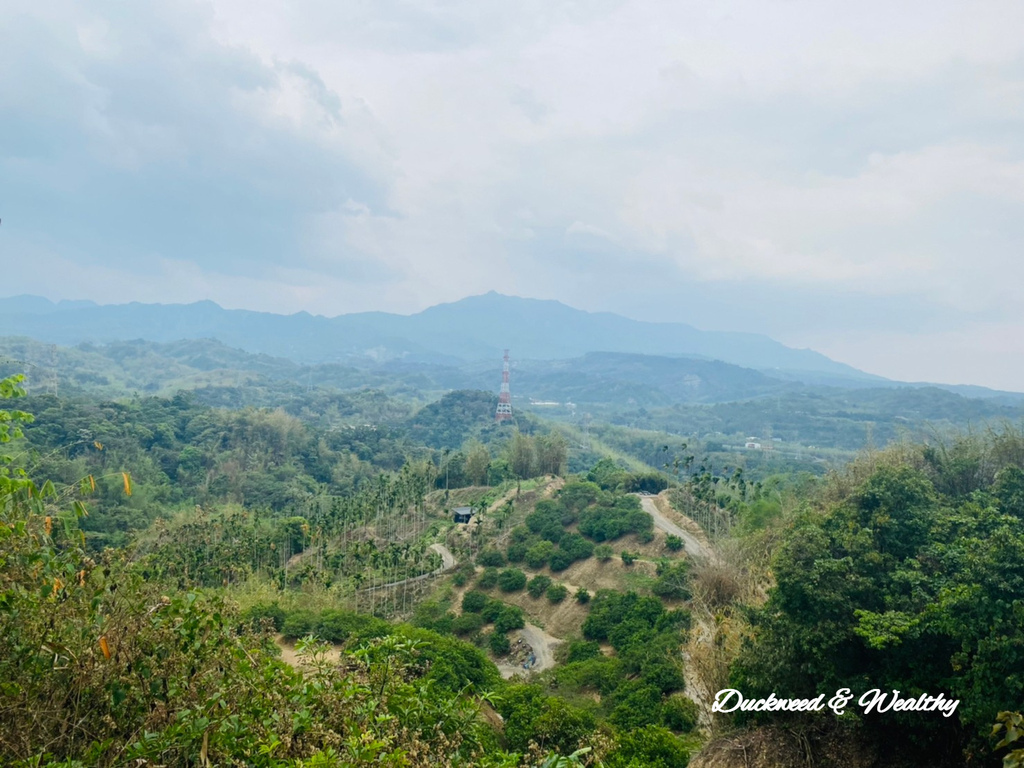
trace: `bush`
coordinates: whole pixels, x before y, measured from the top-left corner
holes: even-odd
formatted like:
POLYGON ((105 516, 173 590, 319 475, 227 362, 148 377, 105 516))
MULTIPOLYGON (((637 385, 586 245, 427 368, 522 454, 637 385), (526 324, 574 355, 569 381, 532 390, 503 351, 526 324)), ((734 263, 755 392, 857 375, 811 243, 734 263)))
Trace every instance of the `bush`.
POLYGON ((504 605, 494 622, 496 632, 504 633, 514 629, 519 629, 525 627, 525 620, 522 610, 516 606, 504 605))
POLYGON ((686 560, 669 565, 659 565, 659 574, 658 578, 652 587, 652 592, 660 597, 675 599, 688 599, 691 595, 689 584, 688 565, 686 560))
POLYGON ((696 703, 689 698, 681 694, 674 694, 664 701, 662 707, 662 713, 664 725, 674 731, 685 733, 692 732, 699 722, 699 709, 696 703))
POLYGON ((507 547, 507 559, 509 563, 518 563, 523 562, 529 547, 526 542, 514 542, 507 547))
POLYGON ((568 652, 567 663, 578 662, 600 657, 603 655, 599 643, 595 641, 577 640, 570 643, 568 652))
POLYGON ((614 551, 610 544, 598 544, 594 550, 594 555, 600 562, 607 562, 613 557, 614 551))
POLYGON ((528 582, 527 590, 531 597, 537 598, 541 597, 552 583, 551 578, 545 575, 537 575, 528 582))
POLYGON ((294 639, 301 638, 314 633, 318 617, 310 611, 297 611, 287 616, 282 625, 282 634, 289 639, 294 639))
POLYGON ((653 519, 641 509, 640 503, 636 496, 620 495, 611 497, 609 501, 603 502, 598 506, 586 510, 580 515, 579 530, 582 534, 598 542, 614 540, 628 533, 641 534, 645 531, 651 531, 653 527, 653 519))
POLYGON ((483 550, 477 557, 476 560, 477 565, 488 567, 503 567, 506 563, 504 555, 498 550, 491 548, 483 550))
POLYGON ((487 644, 491 652, 496 656, 503 656, 509 653, 511 648, 511 644, 506 634, 496 631, 489 633, 487 640, 487 644))
POLYGON ((583 587, 579 587, 575 594, 575 598, 579 604, 586 604, 590 602, 591 596, 588 590, 583 587))
POLYGON ((621 558, 624 565, 628 566, 632 565, 635 561, 637 556, 625 550, 621 554, 621 558))
POLYGON ((242 613, 242 620, 245 626, 255 631, 260 631, 265 628, 269 628, 275 631, 281 631, 287 616, 276 601, 270 605, 261 603, 252 606, 242 613))
POLYGON ((353 629, 353 624, 348 614, 334 609, 326 609, 321 613, 316 626, 316 634, 323 640, 334 643, 342 643, 347 640, 353 629))
POLYGON ((551 570, 555 572, 560 572, 566 570, 574 561, 573 557, 568 553, 562 550, 556 550, 551 556, 549 563, 551 570))
POLYGON ((499 572, 497 568, 493 567, 487 567, 477 580, 476 586, 482 589, 491 589, 498 584, 499 572))
POLYGON ((647 768, 685 768, 689 761, 689 751, 681 741, 668 731, 656 725, 648 725, 621 735, 617 746, 608 756, 606 763, 607 768, 631 768, 635 766, 643 766, 647 768))
POLYGON ((565 533, 559 541, 559 549, 564 551, 568 554, 575 560, 582 560, 590 557, 594 552, 595 548, 594 544, 579 534, 575 533, 565 533))
POLYGON ((481 629, 484 623, 482 616, 477 613, 464 613, 454 619, 452 623, 452 631, 456 634, 462 636, 470 634, 481 629))
POLYGON ((636 533, 637 538, 640 543, 649 543, 654 540, 654 535, 653 530, 645 529, 646 530, 641 530, 636 533))
POLYGON ((632 730, 661 721, 661 692, 654 686, 638 681, 627 681, 618 687, 614 697, 616 704, 609 718, 613 724, 624 730, 632 730))
POLYGON ((504 592, 512 592, 520 590, 526 586, 527 578, 523 571, 513 568, 509 568, 502 571, 497 578, 497 582, 500 589, 504 592))
POLYGON ((548 600, 554 603, 561 603, 568 595, 568 588, 562 584, 553 584, 547 588, 546 595, 548 600))
POLYGON ((481 612, 481 615, 485 623, 493 623, 499 615, 505 604, 499 600, 489 599, 481 612))
POLYGON ((468 591, 463 597, 461 604, 463 612, 476 613, 480 613, 486 605, 489 599, 487 595, 478 591, 468 591))
POLYGON ((418 604, 414 611, 413 622, 414 626, 432 630, 444 634, 450 634, 454 617, 450 612, 445 610, 441 603, 431 600, 427 600, 418 604))
POLYGON ((537 569, 543 568, 547 563, 549 559, 555 551, 555 547, 553 543, 549 541, 541 541, 528 548, 525 554, 525 562, 530 568, 537 569))
POLYGON ((537 502, 534 512, 528 515, 525 522, 530 531, 552 542, 558 541, 564 533, 562 518, 564 511, 558 503, 548 498, 537 502))
POLYGON ((673 552, 678 552, 684 547, 684 543, 681 537, 672 534, 666 535, 665 544, 666 548, 673 552))

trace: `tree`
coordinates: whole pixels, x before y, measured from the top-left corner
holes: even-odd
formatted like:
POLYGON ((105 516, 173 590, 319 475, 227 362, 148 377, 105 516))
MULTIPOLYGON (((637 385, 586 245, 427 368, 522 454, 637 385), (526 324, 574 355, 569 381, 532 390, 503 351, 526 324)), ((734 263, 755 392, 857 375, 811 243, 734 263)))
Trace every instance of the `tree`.
POLYGON ((564 474, 568 455, 568 443, 563 435, 558 432, 553 432, 547 435, 542 435, 536 438, 535 443, 537 469, 540 474, 559 475, 564 474))
POLYGON ((507 457, 509 466, 514 475, 520 479, 526 479, 535 476, 536 460, 536 453, 533 439, 517 430, 514 434, 507 448, 507 457))
POLYGON ((475 485, 486 485, 488 478, 488 470, 491 460, 491 456, 486 446, 476 440, 472 440, 465 446, 464 451, 466 456, 464 468, 465 473, 470 482, 475 485))
POLYGON ((527 585, 527 578, 523 571, 513 568, 508 568, 500 572, 497 581, 499 588, 504 592, 512 592, 521 590, 527 585))
POLYGON ((553 603, 559 603, 565 600, 568 595, 568 588, 563 584, 556 584, 552 583, 546 590, 546 596, 549 601, 553 603))

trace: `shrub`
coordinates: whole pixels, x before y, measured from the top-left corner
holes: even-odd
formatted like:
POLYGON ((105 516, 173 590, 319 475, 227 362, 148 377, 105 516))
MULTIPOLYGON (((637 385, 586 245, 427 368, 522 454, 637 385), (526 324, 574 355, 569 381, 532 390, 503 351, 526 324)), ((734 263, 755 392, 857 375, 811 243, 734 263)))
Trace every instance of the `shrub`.
POLYGON ((614 553, 613 548, 608 544, 598 544, 594 550, 594 555, 600 562, 606 562, 612 558, 614 553))
POLYGON ((531 597, 537 598, 541 597, 552 583, 551 578, 545 575, 537 575, 528 582, 527 590, 531 597))
POLYGON ((530 531, 552 542, 558 541, 564 533, 564 527, 562 523, 562 518, 564 511, 558 503, 549 499, 543 499, 537 503, 534 512, 528 515, 525 522, 530 531))
POLYGON ((586 604, 590 602, 591 596, 588 590, 582 586, 580 586, 575 594, 575 598, 579 604, 586 604))
POLYGON ((509 563, 518 563, 523 562, 529 547, 526 542, 514 542, 507 547, 507 559, 509 563))
POLYGON ((499 600, 489 599, 481 612, 481 615, 485 623, 493 623, 499 615, 505 604, 499 600))
POLYGON ((497 568, 493 567, 487 567, 477 580, 476 585, 482 589, 491 589, 498 584, 499 572, 497 568))
POLYGON ((648 725, 621 735, 618 741, 618 745, 608 756, 606 763, 607 768, 629 768, 633 766, 645 766, 645 768, 685 768, 689 761, 689 751, 683 743, 670 732, 656 725, 648 725))
POLYGON ((678 552, 684 547, 684 543, 681 537, 672 534, 666 535, 665 544, 666 548, 673 552, 678 552))
POLYGON ((567 663, 585 661, 593 658, 597 658, 603 655, 599 643, 595 641, 577 640, 570 643, 568 652, 567 663))
POLYGON ((699 721, 699 706, 689 698, 681 694, 674 694, 666 699, 661 706, 664 725, 674 731, 688 733, 694 730, 699 721))
POLYGON ((616 704, 609 718, 613 724, 624 730, 632 730, 661 721, 661 692, 654 686, 638 681, 627 681, 618 687, 614 697, 616 704))
POLYGON ((593 543, 589 541, 579 534, 575 533, 565 533, 559 541, 559 549, 564 551, 568 554, 575 560, 582 560, 588 558, 594 553, 595 547, 593 543))
POLYGON ((317 616, 310 611, 297 611, 287 616, 282 625, 282 633, 286 638, 295 639, 304 637, 313 633, 317 622, 317 616))
POLYGON ((633 564, 636 560, 637 556, 623 549, 621 556, 622 561, 625 566, 629 566, 633 564))
POLYGON ((549 541, 542 541, 535 544, 528 549, 525 554, 525 562, 530 568, 537 569, 543 568, 547 563, 552 554, 556 551, 553 543, 549 541))
POLYGON ((487 595, 478 591, 468 591, 463 597, 461 604, 463 612, 476 613, 480 613, 486 605, 489 599, 487 595))
POLYGON ((553 572, 561 572, 571 566, 574 561, 573 557, 568 553, 562 550, 556 550, 551 556, 549 562, 549 566, 553 572))
POLYGON ((653 530, 649 529, 644 529, 637 532, 636 535, 639 542, 644 543, 649 543, 654 540, 654 535, 653 530))
POLYGON ((554 603, 561 603, 568 595, 568 588, 562 584, 553 584, 547 588, 546 595, 548 600, 554 603))
POLYGON ((431 600, 425 600, 417 605, 414 611, 413 625, 419 627, 433 630, 443 634, 451 633, 451 627, 454 616, 449 612, 445 610, 441 603, 431 600))
POLYGON ((506 563, 504 555, 497 549, 489 548, 482 551, 476 558, 476 563, 481 566, 488 567, 503 567, 506 563))
POLYGON ((455 618, 452 623, 452 631, 456 634, 462 636, 470 634, 481 629, 484 623, 482 616, 477 613, 465 613, 455 618))
POLYGON ((489 633, 487 640, 487 644, 491 652, 496 656, 503 656, 509 653, 511 648, 511 644, 506 634, 496 631, 489 633))
POLYGON ((664 598, 687 599, 691 596, 689 585, 688 568, 686 560, 669 565, 659 565, 659 577, 651 588, 654 594, 664 598))
POLYGON ((287 615, 276 602, 269 604, 260 603, 252 606, 241 614, 243 623, 249 628, 255 631, 259 631, 266 627, 277 631, 281 631, 287 615))
POLYGON ((498 586, 504 592, 512 592, 520 590, 526 586, 527 578, 523 571, 513 568, 509 568, 500 572, 497 579, 498 586))
POLYGON ((514 629, 519 629, 525 627, 525 620, 522 610, 516 606, 504 605, 494 622, 496 632, 504 633, 514 629))

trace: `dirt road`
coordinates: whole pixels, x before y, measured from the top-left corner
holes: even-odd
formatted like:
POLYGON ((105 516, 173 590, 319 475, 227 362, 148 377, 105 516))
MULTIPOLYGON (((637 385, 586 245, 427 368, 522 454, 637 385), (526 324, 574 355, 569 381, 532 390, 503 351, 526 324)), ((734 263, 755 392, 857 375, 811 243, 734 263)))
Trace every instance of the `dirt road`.
POLYGON ((700 557, 708 559, 715 559, 715 554, 709 547, 684 529, 671 521, 658 509, 652 496, 640 496, 642 509, 652 517, 655 527, 669 534, 677 536, 683 540, 686 553, 692 557, 700 557))
POLYGON ((456 559, 450 551, 444 544, 438 543, 433 543, 428 548, 442 556, 442 563, 441 567, 432 573, 438 574, 451 570, 457 565, 456 559))
MULTIPOLYGON (((443 544, 438 543, 434 543, 428 546, 433 551, 439 554, 442 559, 442 565, 438 568, 430 572, 416 576, 381 585, 374 588, 381 589, 399 586, 405 583, 412 583, 426 579, 441 574, 454 568, 457 564, 457 560, 447 547, 443 544)), ((371 589, 369 587, 359 591, 365 592, 371 589)))

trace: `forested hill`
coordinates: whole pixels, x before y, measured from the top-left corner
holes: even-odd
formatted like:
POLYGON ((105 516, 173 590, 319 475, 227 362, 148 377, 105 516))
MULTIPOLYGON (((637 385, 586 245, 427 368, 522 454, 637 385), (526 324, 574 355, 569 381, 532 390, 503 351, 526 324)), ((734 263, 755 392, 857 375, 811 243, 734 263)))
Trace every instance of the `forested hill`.
POLYGON ((55 343, 106 342, 137 338, 166 342, 187 338, 215 338, 231 346, 309 363, 398 360, 438 363, 500 359, 503 346, 515 349, 520 357, 538 359, 577 357, 591 351, 633 352, 656 355, 692 355, 754 368, 804 371, 869 380, 869 376, 812 351, 789 348, 763 335, 702 331, 684 324, 639 322, 609 313, 587 313, 556 302, 504 296, 492 292, 406 316, 374 312, 328 318, 301 313, 287 316, 240 310, 226 310, 209 301, 186 305, 154 305, 140 304, 83 306, 78 302, 56 305, 34 296, 0 300, 0 326, 7 334, 28 336, 55 343))
MULTIPOLYGON (((591 353, 572 360, 521 360, 513 367, 513 401, 517 414, 529 413, 579 428, 584 413, 594 420, 648 433, 619 442, 665 440, 663 433, 742 447, 747 436, 765 435, 769 428, 782 449, 819 446, 855 452, 870 442, 880 446, 903 436, 920 437, 949 428, 974 429, 1022 418, 1021 397, 968 397, 935 387, 871 387, 858 389, 806 385, 718 361, 620 353, 591 353)), ((61 348, 26 338, 0 338, 0 375, 27 372, 28 392, 115 399, 152 393, 170 397, 180 390, 193 391, 196 402, 217 407, 277 407, 316 423, 361 413, 366 423, 393 423, 452 391, 497 392, 501 361, 457 366, 395 361, 360 367, 335 364, 302 365, 284 358, 244 352, 208 338, 163 343, 132 341, 61 348)))

